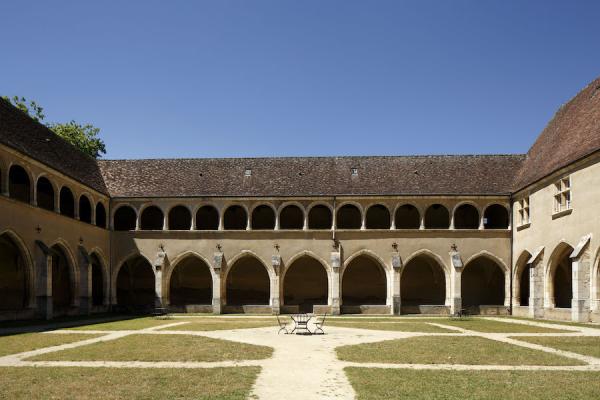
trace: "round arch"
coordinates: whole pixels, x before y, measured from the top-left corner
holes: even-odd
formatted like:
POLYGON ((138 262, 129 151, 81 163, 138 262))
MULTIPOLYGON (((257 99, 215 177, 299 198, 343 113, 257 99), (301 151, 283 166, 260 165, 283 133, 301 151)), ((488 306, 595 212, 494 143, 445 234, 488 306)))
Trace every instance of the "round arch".
POLYGON ((68 186, 64 185, 60 187, 59 196, 59 210, 60 214, 71 218, 75 218, 75 196, 72 190, 68 186))
POLYGON ((362 206, 358 203, 353 201, 347 201, 340 204, 337 208, 335 214, 335 224, 337 229, 361 229, 364 218, 364 210, 362 206))
POLYGON ((388 206, 384 204, 380 203, 374 203, 369 205, 366 209, 365 220, 365 225, 366 229, 390 229, 392 221, 392 215, 388 206))
POLYGON ((57 192, 57 187, 47 174, 43 173, 37 177, 36 184, 35 194, 36 198, 36 203, 38 207, 45 209, 49 211, 54 211, 56 207, 55 200, 55 195, 57 192))
POLYGON ((165 214, 162 208, 155 204, 145 204, 140 210, 140 222, 139 224, 140 230, 149 230, 158 231, 163 230, 164 226, 165 218, 165 214))
POLYGON ((546 288, 546 307, 561 308, 571 308, 571 302, 573 297, 572 288, 572 262, 570 255, 575 249, 565 241, 560 241, 554 248, 548 260, 545 276, 546 288))
POLYGON ((195 230, 218 230, 220 222, 220 212, 219 208, 215 205, 211 203, 205 203, 197 207, 193 212, 195 216, 195 230))
POLYGON ((253 206, 250 211, 251 221, 250 225, 251 229, 256 230, 271 230, 275 229, 276 223, 277 214, 277 210, 272 204, 268 203, 260 203, 253 206))
POLYGON ((192 227, 192 211, 188 206, 181 204, 177 204, 170 208, 167 213, 168 217, 168 230, 190 230, 192 227))
POLYGON ((30 204, 32 191, 32 182, 34 182, 31 172, 24 166, 17 163, 11 163, 7 170, 8 180, 8 189, 9 197, 16 200, 30 204))
POLYGON ((484 210, 484 229, 508 229, 510 225, 510 217, 509 208, 505 205, 497 203, 492 203, 487 205, 484 210))
POLYGON ((137 225, 138 216, 138 212, 132 205, 128 204, 119 204, 112 213, 112 223, 114 231, 128 231, 135 230, 137 225))
MULTIPOLYGON (((22 294, 23 300, 22 302, 23 308, 31 308, 35 307, 35 280, 32 256, 24 242, 19 235, 9 229, 0 232, 0 239, 6 237, 11 245, 15 247, 22 262, 20 264, 22 264, 24 284, 22 287, 24 293, 22 294)), ((8 295, 7 290, 1 291, 6 295, 8 295)), ((3 279, 1 280, 4 284, 7 281, 3 279)), ((6 299, 1 303, 7 304, 6 299)))
POLYGON ((279 229, 285 230, 290 229, 294 229, 299 230, 304 228, 304 224, 307 217, 307 213, 301 203, 293 201, 288 201, 281 204, 277 211, 278 218, 279 222, 279 229))
POLYGON ((480 211, 477 204, 471 201, 464 201, 457 204, 454 208, 452 212, 454 225, 454 229, 478 229, 480 224, 480 211))
POLYGON ((242 204, 235 203, 229 204, 224 207, 223 216, 223 230, 244 230, 248 229, 248 221, 249 211, 246 205, 242 204))
POLYGON ((92 207, 93 201, 89 195, 83 192, 79 197, 78 204, 79 202, 79 220, 83 222, 91 224, 92 220, 92 207))
POLYGON ((329 204, 325 202, 312 202, 306 210, 308 222, 308 229, 322 229, 331 230, 333 226, 333 219, 334 211, 333 207, 329 204))
POLYGON ((448 229, 450 225, 450 215, 448 209, 442 204, 437 203, 429 205, 425 212, 425 229, 448 229))
POLYGON ((421 209, 416 204, 412 203, 402 203, 397 205, 394 210, 394 224, 396 229, 420 229, 421 223, 421 216, 423 213, 421 209))

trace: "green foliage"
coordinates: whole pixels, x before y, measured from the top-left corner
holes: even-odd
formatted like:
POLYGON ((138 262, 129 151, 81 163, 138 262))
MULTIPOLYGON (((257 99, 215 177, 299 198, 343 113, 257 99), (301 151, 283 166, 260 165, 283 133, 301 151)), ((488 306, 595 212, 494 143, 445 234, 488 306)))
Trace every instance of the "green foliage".
MULTIPOLYGON (((83 125, 73 121, 65 123, 44 123, 48 128, 86 154, 93 158, 97 158, 106 153, 105 143, 98 136, 100 129, 90 124, 83 125)), ((33 119, 41 123, 44 119, 43 108, 34 101, 28 101, 23 97, 14 96, 11 98, 4 96, 2 98, 11 103, 17 108, 29 115, 33 119)))

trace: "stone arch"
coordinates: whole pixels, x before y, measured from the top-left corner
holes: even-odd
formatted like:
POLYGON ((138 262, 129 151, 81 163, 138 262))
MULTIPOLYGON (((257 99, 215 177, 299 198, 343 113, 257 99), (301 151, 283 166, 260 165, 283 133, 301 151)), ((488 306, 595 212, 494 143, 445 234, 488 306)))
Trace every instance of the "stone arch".
POLYGON ((176 205, 169 210, 168 215, 168 230, 190 230, 192 226, 192 214, 188 207, 181 205, 176 205))
POLYGON ((115 281, 114 285, 117 305, 129 311, 147 311, 154 307, 156 299, 155 280, 154 268, 148 259, 140 253, 138 253, 129 257, 119 265, 118 269, 115 274, 115 281))
POLYGON ((530 282, 530 274, 531 264, 527 264, 532 254, 527 250, 523 250, 517 259, 513 273, 513 296, 515 305, 522 306, 529 306, 530 282))
POLYGON ((45 175, 40 175, 37 180, 36 185, 36 202, 38 207, 51 211, 55 211, 55 187, 51 180, 45 175))
POLYGON ((506 283, 510 280, 507 266, 501 259, 486 251, 481 251, 468 259, 465 263, 461 276, 461 291, 462 303, 464 307, 478 308, 481 306, 501 306, 505 304, 507 295, 511 287, 506 283))
POLYGON ((191 305, 211 305, 213 295, 214 275, 210 263, 198 253, 191 251, 187 251, 176 257, 169 269, 168 273, 165 277, 166 284, 165 286, 166 296, 169 300, 170 306, 181 307, 185 307, 191 305))
POLYGON ((407 203, 398 206, 394 213, 395 229, 419 229, 421 225, 421 212, 418 207, 411 203, 407 203))
POLYGON ((233 204, 228 206, 225 210, 223 214, 223 226, 225 230, 246 230, 248 227, 248 210, 244 205, 240 204, 233 204))
POLYGON ((0 233, 0 311, 10 311, 34 307, 35 301, 33 262, 30 254, 23 240, 15 233, 11 230, 6 230, 0 233))
POLYGON ((401 305, 403 312, 410 313, 423 313, 421 306, 434 305, 445 305, 447 296, 447 286, 448 280, 447 271, 443 262, 430 251, 421 251, 408 258, 401 271, 400 278, 400 283, 401 305))
POLYGON ((324 229, 331 230, 333 225, 333 208, 329 204, 321 202, 311 204, 307 211, 308 215, 308 229, 324 229))
POLYGON ((294 308, 293 312, 314 312, 314 305, 328 305, 330 296, 330 275, 327 266, 320 260, 312 255, 308 252, 304 252, 303 254, 294 256, 288 264, 282 274, 281 281, 281 297, 285 306, 294 308))
POLYGON ((22 202, 30 203, 31 199, 31 184, 32 180, 30 174, 26 169, 26 168, 18 164, 13 164, 9 167, 8 174, 8 189, 9 197, 22 202))
POLYGON ((480 216, 479 211, 477 207, 474 203, 470 202, 462 202, 457 205, 453 210, 454 226, 455 229, 478 229, 480 224, 480 216))
POLYGON ((67 314, 69 309, 75 305, 79 296, 79 276, 74 256, 68 244, 64 240, 60 239, 50 246, 52 252, 51 256, 52 278, 52 289, 53 315, 62 315, 67 314))
POLYGON ((286 230, 300 230, 304 228, 304 223, 306 216, 305 210, 300 203, 294 202, 286 202, 280 206, 278 211, 279 219, 279 229, 286 230))
POLYGON ((361 250, 349 257, 345 262, 340 274, 341 283, 340 290, 340 296, 343 306, 378 305, 386 305, 387 301, 388 285, 388 269, 384 261, 377 255, 371 251, 367 250, 361 250))
POLYGON ((205 204, 197 208, 195 212, 195 230, 218 230, 219 228, 220 215, 217 207, 211 204, 205 204))
POLYGON ((366 213, 365 220, 365 224, 367 229, 390 229, 391 225, 391 214, 387 206, 380 204, 373 204, 368 207, 366 213))
POLYGON ((79 220, 86 223, 92 223, 92 203, 89 198, 86 194, 82 194, 79 199, 79 220))
POLYGON ((106 228, 106 209, 103 203, 99 201, 96 205, 95 210, 95 225, 101 228, 106 228))
POLYGON ((448 229, 450 225, 450 215, 447 208, 444 205, 436 203, 429 206, 425 213, 425 229, 448 229))
POLYGON ((595 303, 595 307, 592 307, 592 310, 595 310, 596 312, 600 312, 600 245, 597 250, 594 258, 594 262, 592 267, 591 278, 591 287, 592 291, 591 296, 591 300, 595 303))
POLYGON ((363 212, 362 208, 359 203, 351 202, 345 202, 338 207, 336 211, 336 229, 361 229, 362 225, 363 217, 363 212))
POLYGON ((255 253, 246 250, 234 257, 228 264, 224 279, 224 298, 227 305, 237 306, 252 305, 269 305, 271 292, 271 280, 273 273, 267 266, 255 253))
POLYGON ((113 227, 115 231, 131 231, 136 229, 137 213, 135 209, 131 206, 127 204, 123 204, 118 206, 115 210, 113 214, 113 227))
POLYGON ((156 205, 152 204, 143 207, 140 212, 140 230, 163 230, 164 224, 164 214, 161 208, 156 205))
POLYGON ((545 306, 559 308, 571 308, 571 302, 573 297, 572 284, 572 260, 570 256, 574 249, 565 241, 561 241, 556 246, 552 252, 548 260, 548 265, 546 273, 546 298, 549 303, 545 306))
POLYGON ((509 211, 507 207, 497 203, 488 205, 485 209, 484 214, 484 229, 508 229, 510 224, 510 220, 509 211))
MULTIPOLYGON (((92 305, 108 305, 110 301, 110 276, 109 272, 107 259, 99 248, 95 246, 90 252, 90 257, 96 257, 97 260, 101 269, 101 279, 102 295, 101 304, 95 304, 94 299, 94 294, 98 291, 94 289, 101 285, 94 277, 94 271, 92 271, 92 305)), ((95 299, 98 300, 100 296, 98 294, 95 299)), ((98 275, 96 271, 96 278, 98 278, 98 275)))
POLYGON ((59 206, 60 214, 71 218, 75 218, 75 201, 74 194, 68 186, 62 186, 59 193, 59 206))
POLYGON ((266 203, 262 203, 257 205, 252 208, 251 213, 251 229, 256 230, 271 230, 275 229, 276 221, 276 209, 270 204, 266 203))

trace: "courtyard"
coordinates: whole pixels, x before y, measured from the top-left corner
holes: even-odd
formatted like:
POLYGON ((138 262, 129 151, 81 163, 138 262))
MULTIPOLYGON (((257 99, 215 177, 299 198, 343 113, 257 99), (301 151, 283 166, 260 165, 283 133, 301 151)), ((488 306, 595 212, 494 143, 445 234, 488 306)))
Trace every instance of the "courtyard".
POLYGON ((123 398, 146 399, 368 399, 406 398, 415 399, 479 399, 516 398, 595 399, 600 391, 600 325, 565 323, 506 317, 469 317, 465 318, 362 316, 328 317, 324 327, 326 334, 312 336, 277 334, 279 327, 275 316, 216 316, 177 314, 165 319, 104 316, 91 319, 64 319, 47 323, 4 323, 0 329, 0 398, 119 399, 123 398))

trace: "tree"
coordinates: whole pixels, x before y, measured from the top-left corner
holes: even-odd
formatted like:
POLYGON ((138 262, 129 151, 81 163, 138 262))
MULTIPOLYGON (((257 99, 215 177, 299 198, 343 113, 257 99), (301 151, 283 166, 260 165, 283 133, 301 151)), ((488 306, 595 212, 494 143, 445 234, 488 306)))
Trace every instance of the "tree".
MULTIPOLYGON (((44 123, 48 128, 84 153, 94 158, 99 158, 101 155, 106 153, 105 143, 98 136, 100 129, 90 124, 83 125, 73 121, 65 123, 44 123)), ((11 98, 4 96, 2 98, 11 103, 17 108, 29 115, 33 119, 41 123, 44 119, 43 108, 34 101, 28 101, 23 97, 14 96, 11 98)))

